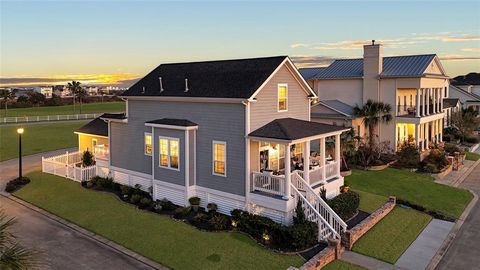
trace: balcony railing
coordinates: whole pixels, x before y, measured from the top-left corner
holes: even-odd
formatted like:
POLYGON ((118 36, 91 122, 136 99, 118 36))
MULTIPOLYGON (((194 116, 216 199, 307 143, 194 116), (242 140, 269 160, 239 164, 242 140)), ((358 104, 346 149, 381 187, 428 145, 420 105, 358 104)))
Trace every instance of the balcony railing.
MULTIPOLYGON (((410 106, 401 105, 397 106, 397 116, 408 116, 415 117, 417 108, 416 106, 410 106)), ((434 111, 433 104, 431 104, 426 108, 425 109, 425 113, 427 113, 427 108, 428 110, 428 114, 430 115, 435 114, 434 111)), ((423 106, 419 106, 420 116, 422 115, 423 110, 423 106)))
POLYGON ((94 154, 95 158, 101 159, 105 159, 108 160, 109 158, 109 149, 108 145, 103 145, 104 144, 100 145, 96 145, 94 148, 94 154))

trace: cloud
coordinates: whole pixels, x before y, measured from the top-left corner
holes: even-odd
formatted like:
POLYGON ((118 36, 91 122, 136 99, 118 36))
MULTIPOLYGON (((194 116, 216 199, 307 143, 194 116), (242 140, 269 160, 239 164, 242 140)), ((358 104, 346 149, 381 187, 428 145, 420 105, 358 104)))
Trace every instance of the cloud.
POLYGON ((480 47, 476 47, 478 48, 465 48, 461 49, 462 51, 469 52, 480 52, 480 47))
POLYGON ((326 66, 330 64, 336 59, 338 59, 338 57, 323 56, 316 56, 300 55, 296 55, 291 57, 292 61, 294 62, 297 67, 308 67, 317 66, 315 67, 322 66, 326 66))
POLYGON ((447 42, 465 41, 480 41, 480 35, 464 35, 460 36, 451 36, 443 38, 442 41, 447 42))
POLYGON ((295 44, 291 44, 290 47, 293 48, 302 48, 311 46, 309 44, 301 43, 293 43, 295 44))
POLYGON ((442 32, 438 33, 424 33, 418 34, 416 33, 412 34, 414 40, 438 41, 447 42, 458 42, 479 41, 480 39, 480 35, 467 34, 455 32, 442 32))
POLYGON ((468 56, 456 54, 447 54, 443 55, 439 55, 439 59, 443 61, 465 61, 476 60, 480 60, 480 56, 468 56))
POLYGON ((6 77, 0 78, 0 87, 21 87, 43 85, 65 84, 73 80, 79 81, 83 84, 108 85, 130 86, 132 82, 138 80, 140 76, 138 74, 124 73, 119 73, 117 74, 89 74, 67 75, 36 76, 24 76, 6 77))

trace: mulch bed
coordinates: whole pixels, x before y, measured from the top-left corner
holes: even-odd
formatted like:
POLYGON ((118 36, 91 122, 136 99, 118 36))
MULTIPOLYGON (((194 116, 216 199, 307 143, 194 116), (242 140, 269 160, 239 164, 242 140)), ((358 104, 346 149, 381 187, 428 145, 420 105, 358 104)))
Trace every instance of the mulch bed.
POLYGON ((370 214, 361 210, 358 210, 357 214, 353 217, 349 219, 346 223, 347 223, 347 229, 350 229, 354 227, 358 224, 360 223, 370 215, 370 214))
POLYGON ((314 257, 317 254, 328 246, 326 243, 325 243, 322 242, 310 249, 299 253, 299 255, 307 261, 314 257))

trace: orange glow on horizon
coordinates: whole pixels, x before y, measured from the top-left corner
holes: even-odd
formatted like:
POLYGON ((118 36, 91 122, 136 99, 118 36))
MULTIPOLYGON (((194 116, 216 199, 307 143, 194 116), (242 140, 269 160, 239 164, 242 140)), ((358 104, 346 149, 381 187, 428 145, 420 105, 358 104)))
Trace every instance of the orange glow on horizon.
POLYGON ((9 78, 0 78, 0 87, 15 87, 26 86, 49 85, 64 85, 73 80, 78 81, 85 85, 116 85, 129 80, 139 79, 140 75, 136 74, 126 73, 121 73, 117 74, 88 74, 66 75, 33 76, 32 75, 26 76, 26 75, 7 77, 9 78), (1 82, 2 79, 7 79, 11 82, 1 82), (35 78, 36 80, 23 81, 31 78, 35 78), (19 82, 15 82, 16 79, 19 82))

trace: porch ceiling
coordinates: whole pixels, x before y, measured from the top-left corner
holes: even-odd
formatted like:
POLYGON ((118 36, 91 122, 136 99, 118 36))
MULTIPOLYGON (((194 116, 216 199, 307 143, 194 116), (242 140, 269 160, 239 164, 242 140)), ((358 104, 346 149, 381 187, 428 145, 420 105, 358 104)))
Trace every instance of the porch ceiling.
POLYGON ((317 137, 330 136, 342 133, 341 132, 349 130, 349 128, 336 126, 314 122, 307 121, 291 118, 283 118, 281 119, 276 119, 252 132, 248 136, 251 138, 263 138, 286 141, 292 141, 309 138, 317 137))

